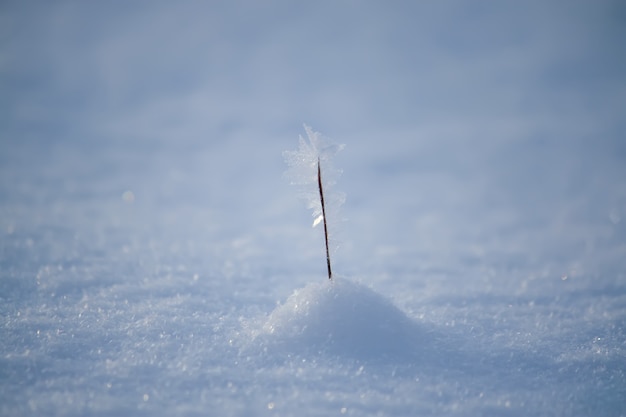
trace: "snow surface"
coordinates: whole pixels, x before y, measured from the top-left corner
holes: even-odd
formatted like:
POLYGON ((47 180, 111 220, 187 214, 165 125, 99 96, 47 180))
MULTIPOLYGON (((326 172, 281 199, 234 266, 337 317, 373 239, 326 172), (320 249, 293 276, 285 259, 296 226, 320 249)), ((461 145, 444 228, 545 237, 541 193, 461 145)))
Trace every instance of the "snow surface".
POLYGON ((0 114, 0 415, 5 416, 148 416, 511 415, 626 416, 626 191, 624 9, 619 2, 480 2, 366 2, 190 2, 111 5, 107 3, 3 2, 0 8, 0 114), (337 280, 326 279, 322 230, 310 228, 310 215, 284 177, 283 151, 296 148, 303 121, 346 146, 334 163, 344 171, 337 187, 347 193, 339 249, 333 259, 337 280))

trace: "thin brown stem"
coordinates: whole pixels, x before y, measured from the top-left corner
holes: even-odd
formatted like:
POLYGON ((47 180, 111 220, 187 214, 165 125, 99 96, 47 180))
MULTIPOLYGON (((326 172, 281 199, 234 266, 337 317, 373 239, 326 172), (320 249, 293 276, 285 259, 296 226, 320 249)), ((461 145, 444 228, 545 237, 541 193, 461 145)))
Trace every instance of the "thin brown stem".
POLYGON ((328 233, 326 216, 325 209, 324 195, 323 191, 321 174, 320 160, 318 156, 318 184, 320 196, 321 203, 324 232, 326 252, 327 267, 328 273, 328 278, 332 280, 332 274, 330 258, 329 249, 328 233))

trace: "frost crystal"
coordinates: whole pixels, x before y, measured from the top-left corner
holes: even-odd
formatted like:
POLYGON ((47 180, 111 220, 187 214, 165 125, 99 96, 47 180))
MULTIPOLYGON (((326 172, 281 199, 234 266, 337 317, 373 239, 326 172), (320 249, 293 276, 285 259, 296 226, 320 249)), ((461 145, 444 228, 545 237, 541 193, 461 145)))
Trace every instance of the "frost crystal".
POLYGON ((318 132, 313 131, 311 127, 304 125, 307 138, 299 137, 299 149, 294 151, 286 151, 282 153, 288 166, 285 176, 292 184, 300 187, 300 197, 304 199, 308 208, 313 210, 312 215, 314 219, 313 228, 323 220, 317 181, 317 164, 319 160, 321 166, 323 185, 326 196, 326 217, 335 217, 332 221, 337 221, 338 210, 345 200, 345 194, 333 190, 334 186, 342 172, 332 166, 332 157, 343 149, 346 145, 335 143, 318 132))

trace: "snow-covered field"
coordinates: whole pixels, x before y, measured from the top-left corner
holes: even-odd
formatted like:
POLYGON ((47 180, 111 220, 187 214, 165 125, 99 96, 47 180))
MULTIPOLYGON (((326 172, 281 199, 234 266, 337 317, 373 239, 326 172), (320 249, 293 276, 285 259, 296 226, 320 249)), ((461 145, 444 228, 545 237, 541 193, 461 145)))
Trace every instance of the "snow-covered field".
POLYGON ((237 2, 124 4, 52 2, 0 4, 0 278, 0 416, 60 415, 325 416, 515 415, 626 416, 626 69, 624 7, 618 2, 396 2, 237 2), (346 147, 334 161, 344 171, 336 187, 347 194, 336 238, 342 243, 333 255, 336 280, 327 282, 322 231, 310 228, 312 216, 285 178, 282 151, 296 149, 304 121, 346 147))

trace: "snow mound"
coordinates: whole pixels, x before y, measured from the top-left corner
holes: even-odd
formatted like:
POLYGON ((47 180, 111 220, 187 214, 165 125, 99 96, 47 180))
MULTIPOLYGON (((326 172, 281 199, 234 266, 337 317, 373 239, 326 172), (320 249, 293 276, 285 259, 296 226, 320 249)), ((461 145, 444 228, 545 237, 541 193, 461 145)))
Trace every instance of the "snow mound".
POLYGON ((278 306, 269 316, 254 339, 266 348, 270 347, 275 351, 291 354, 308 353, 326 353, 363 360, 380 361, 412 358, 421 334, 420 327, 384 297, 363 285, 346 279, 339 278, 328 282, 314 283, 294 292, 283 305, 278 306))

